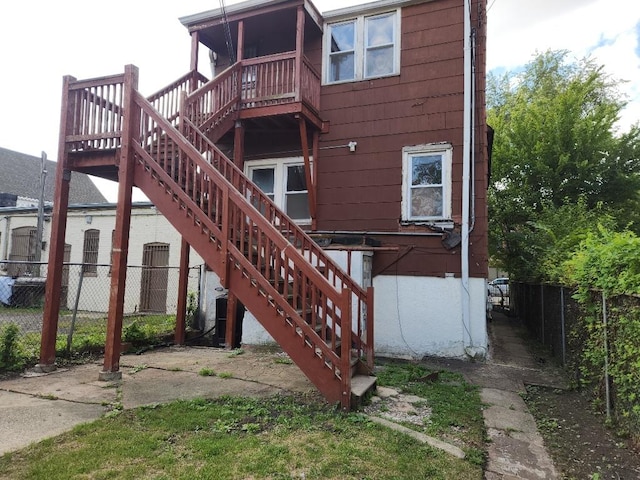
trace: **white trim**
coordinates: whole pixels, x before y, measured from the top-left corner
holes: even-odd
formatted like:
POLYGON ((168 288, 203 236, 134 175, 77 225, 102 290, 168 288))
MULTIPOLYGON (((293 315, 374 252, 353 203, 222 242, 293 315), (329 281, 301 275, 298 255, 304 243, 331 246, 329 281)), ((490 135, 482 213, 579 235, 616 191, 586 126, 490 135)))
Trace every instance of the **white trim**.
POLYGON ((403 173, 402 196, 402 222, 446 221, 451 220, 452 216, 451 196, 452 184, 452 163, 453 149, 451 144, 445 143, 436 143, 434 144, 426 144, 411 146, 407 146, 402 149, 402 165, 403 173), (410 162, 413 156, 421 154, 442 154, 442 177, 443 199, 443 210, 441 216, 412 217, 411 213, 411 197, 410 193, 412 181, 412 171, 410 162))
POLYGON ((400 8, 413 5, 430 2, 435 0, 380 0, 372 2, 346 7, 339 9, 325 11, 322 13, 324 20, 333 22, 343 18, 353 17, 359 15, 367 15, 384 12, 394 8, 400 8))
MULTIPOLYGON (((288 214, 286 211, 286 180, 285 176, 287 167, 292 166, 301 166, 304 168, 304 157, 287 157, 285 158, 279 158, 255 160, 251 160, 245 161, 244 172, 251 180, 251 171, 256 169, 269 168, 274 168, 274 184, 273 201, 281 210, 288 214)), ((305 225, 311 223, 311 217, 300 219, 292 219, 298 224, 305 225)), ((309 186, 307 185, 306 193, 308 199, 309 186)), ((312 156, 309 161, 313 161, 312 156)), ((304 193, 303 191, 298 193, 304 193)))
POLYGON ((324 24, 323 52, 322 57, 322 85, 331 85, 396 76, 400 75, 401 30, 401 12, 400 8, 373 12, 349 18, 343 18, 338 21, 324 24), (384 16, 390 14, 394 15, 393 31, 393 70, 387 74, 371 76, 366 76, 366 70, 367 50, 365 38, 367 26, 367 19, 384 16), (355 31, 354 47, 353 51, 354 55, 354 77, 345 80, 333 81, 329 80, 330 68, 331 46, 331 27, 335 25, 345 24, 353 22, 355 31))

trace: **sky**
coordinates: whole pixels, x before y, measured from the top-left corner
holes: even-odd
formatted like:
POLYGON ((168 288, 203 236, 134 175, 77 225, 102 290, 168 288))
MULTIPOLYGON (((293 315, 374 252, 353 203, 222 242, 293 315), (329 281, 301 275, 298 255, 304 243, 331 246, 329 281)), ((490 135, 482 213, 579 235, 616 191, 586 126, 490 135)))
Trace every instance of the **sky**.
MULTIPOLYGON (((145 95, 151 94, 185 74, 189 69, 190 37, 177 18, 220 7, 219 0, 111 0, 107 3, 82 0, 22 0, 17 2, 4 1, 0 10, 0 147, 36 156, 45 151, 51 160, 57 157, 62 77, 67 74, 82 79, 121 73, 127 63, 139 66, 139 90, 145 95)), ((618 125, 621 132, 640 120, 640 0, 488 0, 488 27, 487 68, 494 72, 516 71, 532 59, 535 54, 550 49, 567 49, 577 60, 589 55, 613 77, 627 82, 621 87, 629 102, 618 125)), ((325 11, 365 2, 356 0, 314 0, 318 10, 325 11)), ((109 201, 116 201, 117 184, 96 178, 95 182, 109 201)), ((206 76, 211 75, 203 61, 200 69, 206 76)), ((139 191, 133 200, 145 200, 139 191)), ((227 6, 237 1, 227 0, 227 6)))

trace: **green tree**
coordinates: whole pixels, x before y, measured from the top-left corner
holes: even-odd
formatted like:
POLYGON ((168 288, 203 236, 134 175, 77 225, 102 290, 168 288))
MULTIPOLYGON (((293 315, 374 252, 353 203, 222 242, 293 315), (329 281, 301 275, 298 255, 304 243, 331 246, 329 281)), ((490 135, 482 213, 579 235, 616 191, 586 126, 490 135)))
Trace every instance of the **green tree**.
POLYGON ((588 59, 571 62, 566 51, 550 51, 537 55, 520 73, 508 73, 500 77, 489 76, 487 90, 488 122, 495 130, 489 198, 491 254, 498 264, 517 278, 525 280, 545 280, 551 277, 544 272, 550 248, 575 247, 596 222, 598 214, 608 215, 624 227, 636 219, 639 203, 640 177, 637 172, 640 165, 640 131, 636 126, 622 136, 617 133, 616 123, 626 102, 618 87, 620 82, 609 77, 600 66, 588 59), (577 225, 578 232, 570 232, 572 225, 577 225))

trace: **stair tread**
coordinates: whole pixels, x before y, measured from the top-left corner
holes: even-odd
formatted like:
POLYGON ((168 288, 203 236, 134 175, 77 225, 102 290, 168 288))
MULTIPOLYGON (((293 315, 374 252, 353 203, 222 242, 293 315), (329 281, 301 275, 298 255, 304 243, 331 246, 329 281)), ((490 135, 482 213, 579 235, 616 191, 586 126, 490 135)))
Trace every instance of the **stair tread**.
POLYGON ((354 375, 351 380, 351 392, 353 396, 360 397, 364 396, 369 390, 376 387, 377 377, 366 375, 354 375))

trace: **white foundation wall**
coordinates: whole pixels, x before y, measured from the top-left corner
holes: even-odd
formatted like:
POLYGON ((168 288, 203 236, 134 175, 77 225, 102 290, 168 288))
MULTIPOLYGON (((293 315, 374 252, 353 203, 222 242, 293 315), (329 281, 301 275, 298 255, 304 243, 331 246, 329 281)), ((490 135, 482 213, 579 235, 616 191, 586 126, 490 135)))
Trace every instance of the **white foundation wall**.
POLYGON ((460 278, 448 277, 428 277, 394 276, 379 275, 373 279, 375 294, 375 354, 381 356, 420 359, 426 356, 459 357, 485 357, 487 352, 486 307, 486 280, 481 278, 469 278, 470 308, 470 316, 469 325, 463 325, 462 306, 462 282, 460 278))
MULTIPOLYGON (((366 279, 364 264, 364 257, 371 254, 370 252, 362 251, 326 250, 323 252, 334 261, 361 286, 366 279)), ((243 323, 242 343, 253 344, 264 344, 273 343, 274 340, 250 312, 246 312, 243 323)))
MULTIPOLYGON (((448 277, 379 276, 373 278, 375 310, 374 348, 377 356, 418 359, 428 356, 436 356, 460 358, 471 357, 481 358, 486 356, 487 348, 486 311, 486 280, 481 278, 470 278, 470 323, 465 329, 462 318, 462 282, 460 278, 448 277)), ((204 300, 206 321, 206 329, 213 327, 215 320, 215 297, 226 293, 220 286, 218 275, 208 271, 205 276, 204 300)), ((252 345, 271 344, 274 340, 251 313, 247 311, 243 321, 242 343, 252 345)), ((346 251, 326 251, 346 272, 348 262, 354 279, 360 284, 367 279, 363 267, 363 258, 366 252, 352 252, 350 263, 346 251)))

